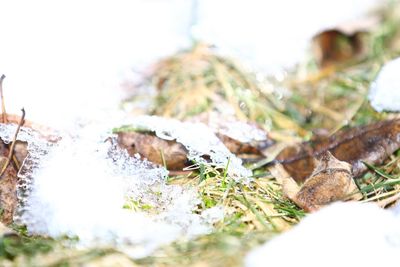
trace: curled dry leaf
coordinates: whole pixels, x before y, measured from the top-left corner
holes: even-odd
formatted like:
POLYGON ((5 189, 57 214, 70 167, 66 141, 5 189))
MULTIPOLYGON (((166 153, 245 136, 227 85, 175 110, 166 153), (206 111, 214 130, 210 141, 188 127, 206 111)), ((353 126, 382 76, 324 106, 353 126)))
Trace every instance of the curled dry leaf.
POLYGON ((322 139, 310 142, 306 142, 296 146, 287 147, 276 157, 276 162, 282 164, 286 171, 298 182, 302 182, 311 175, 316 166, 314 159, 327 151, 331 152, 333 156, 352 165, 352 173, 355 178, 359 177, 367 171, 367 167, 363 162, 373 165, 380 164, 396 151, 400 148, 400 119, 379 122, 364 126, 352 128, 348 130, 344 130, 333 135, 322 139))
POLYGON ((133 156, 137 153, 143 158, 145 158, 154 163, 161 165, 166 164, 167 169, 172 170, 182 170, 188 161, 186 148, 181 144, 175 141, 161 139, 153 134, 145 132, 119 132, 117 141, 120 146, 128 151, 129 155, 133 156))
POLYGON ((314 51, 316 58, 320 65, 324 67, 336 64, 345 62, 352 59, 356 58, 363 54, 365 43, 364 45, 363 39, 364 33, 360 32, 354 33, 356 34, 347 35, 344 33, 337 30, 328 30, 330 31, 325 31, 314 37, 313 41, 314 51))
POLYGON ((297 184, 284 170, 281 165, 275 166, 274 174, 279 177, 282 185, 285 196, 286 196, 306 211, 311 212, 318 210, 322 206, 330 203, 336 201, 344 200, 352 194, 352 199, 357 199, 360 197, 360 193, 355 193, 358 189, 353 179, 351 172, 351 165, 343 161, 339 161, 328 151, 320 155, 315 161, 316 167, 311 175, 306 180, 304 184, 300 187, 297 184))
POLYGON ((368 45, 366 36, 378 23, 378 18, 375 16, 370 16, 365 18, 339 25, 334 28, 328 29, 320 33, 313 38, 313 47, 315 56, 320 65, 324 67, 340 63, 344 63, 350 60, 359 58, 365 55, 368 45))

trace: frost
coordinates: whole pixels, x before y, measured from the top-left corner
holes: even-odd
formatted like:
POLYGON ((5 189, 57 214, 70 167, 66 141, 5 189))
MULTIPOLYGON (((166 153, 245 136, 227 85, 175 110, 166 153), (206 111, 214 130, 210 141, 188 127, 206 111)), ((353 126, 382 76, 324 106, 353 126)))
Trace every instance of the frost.
MULTIPOLYGON (((72 136, 65 134, 57 145, 48 146, 39 140, 27 129, 23 129, 19 138, 29 143, 30 157, 35 156, 40 157, 40 164, 27 172, 29 177, 34 177, 30 181, 21 214, 18 218, 18 222, 26 225, 29 232, 57 237, 64 235, 78 236, 82 245, 104 245, 112 243, 133 257, 144 257, 160 246, 182 237, 190 238, 212 231, 213 225, 222 216, 209 216, 194 213, 200 201, 195 190, 175 185, 166 185, 167 171, 150 163, 128 155, 126 151, 118 149, 113 139, 107 139, 109 135, 106 130, 97 124, 88 124, 72 136), (123 208, 130 198, 153 207, 154 213, 149 213, 123 208)), ((14 127, 7 127, 0 128, 1 135, 7 140, 12 136, 14 127)), ((27 180, 25 175, 21 180, 27 180)))
POLYGON ((356 266, 398 266, 398 260, 396 256, 400 253, 400 214, 389 210, 384 210, 373 204, 349 203, 336 203, 306 217, 293 229, 281 235, 250 252, 245 259, 246 267, 266 266, 266 262, 270 266, 356 266), (373 252, 372 257, 365 255, 369 252, 373 252))
MULTIPOLYGON (((18 140, 23 142, 27 142, 28 155, 27 155, 18 174, 19 180, 17 186, 17 190, 19 205, 16 215, 23 213, 25 208, 25 204, 27 200, 27 196, 30 192, 31 186, 36 172, 41 163, 41 159, 47 154, 53 145, 53 144, 48 142, 37 132, 29 128, 21 127, 18 134, 17 139, 18 140)), ((5 143, 9 143, 13 141, 14 135, 18 126, 15 124, 8 124, 0 123, 0 137, 5 143)), ((18 215, 16 219, 18 222, 18 215)))
POLYGON ((242 161, 229 151, 214 133, 212 130, 202 123, 182 122, 174 119, 170 119, 154 116, 139 116, 130 120, 129 126, 139 129, 144 129, 152 131, 159 137, 166 140, 175 140, 185 146, 188 150, 188 158, 198 163, 204 163, 208 162, 202 157, 206 155, 210 157, 211 161, 216 167, 223 168, 229 167, 227 173, 238 181, 248 182, 248 178, 252 175, 251 171, 242 166, 242 161))
POLYGON ((399 74, 400 68, 400 57, 391 61, 384 66, 380 72, 375 82, 372 84, 369 95, 369 99, 373 108, 379 112, 385 111, 391 111, 400 112, 400 78, 399 74))

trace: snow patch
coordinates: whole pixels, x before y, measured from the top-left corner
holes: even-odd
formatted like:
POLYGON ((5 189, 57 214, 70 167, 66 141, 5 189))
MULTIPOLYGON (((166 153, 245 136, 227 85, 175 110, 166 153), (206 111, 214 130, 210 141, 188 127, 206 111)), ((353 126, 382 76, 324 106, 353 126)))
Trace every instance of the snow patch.
POLYGON ((354 203, 335 203, 315 213, 309 215, 300 222, 298 226, 255 249, 246 256, 245 263, 246 267, 271 266, 354 266, 398 266, 398 260, 396 256, 400 251, 400 214, 388 210, 384 210, 373 204, 354 203))
MULTIPOLYGON (((195 190, 175 185, 166 185, 167 170, 161 167, 157 167, 149 162, 130 157, 126 151, 118 149, 117 145, 109 141, 105 141, 110 134, 98 124, 86 125, 73 136, 65 134, 57 145, 47 145, 37 137, 35 132, 22 128, 19 136, 20 140, 28 142, 30 161, 35 163, 32 169, 26 172, 27 176, 19 177, 28 181, 22 210, 16 220, 20 223, 26 225, 30 233, 47 235, 58 237, 63 235, 78 236, 83 245, 115 244, 134 257, 142 257, 148 255, 156 248, 182 237, 190 238, 211 232, 213 224, 223 218, 223 211, 217 207, 199 214, 194 213, 200 201, 195 190), (129 199, 134 199, 152 207, 153 213, 138 212, 123 208, 129 199)), ((15 130, 15 125, 0 124, 1 137, 10 142, 15 130)))
POLYGON ((400 70, 400 57, 391 61, 384 65, 377 78, 370 88, 369 96, 368 97, 370 101, 373 108, 379 112, 385 111, 389 111, 400 112, 400 78, 399 74, 400 70))

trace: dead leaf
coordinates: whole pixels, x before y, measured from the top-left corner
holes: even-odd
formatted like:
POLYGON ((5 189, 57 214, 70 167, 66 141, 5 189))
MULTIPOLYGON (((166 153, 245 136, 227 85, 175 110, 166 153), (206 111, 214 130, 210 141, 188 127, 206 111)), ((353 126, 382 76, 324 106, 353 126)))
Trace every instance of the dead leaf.
POLYGON ((366 35, 380 22, 377 16, 371 16, 344 23, 333 28, 328 29, 320 33, 313 38, 314 55, 321 66, 326 67, 331 65, 335 65, 339 63, 344 63, 352 59, 360 58, 366 54, 368 46, 366 35))
MULTIPOLYGON (((11 163, 6 169, 0 181, 0 202, 1 214, 0 218, 3 223, 8 224, 12 223, 13 219, 13 215, 17 204, 17 194, 16 190, 17 182, 17 170, 11 163)), ((0 166, 2 169, 5 163, 6 165, 7 157, 2 156, 0 159, 0 166)))
POLYGON ((188 151, 186 149, 183 145, 174 141, 162 139, 150 133, 128 132, 119 132, 117 141, 120 146, 128 151, 129 155, 133 156, 137 153, 143 158, 145 158, 154 163, 161 165, 165 163, 168 170, 182 170, 188 161, 187 156, 188 151))
MULTIPOLYGON (((1 211, 0 215, 0 219, 3 223, 8 224, 12 223, 13 219, 13 215, 18 202, 16 189, 18 180, 17 174, 25 159, 28 153, 27 146, 26 142, 17 141, 14 150, 14 156, 12 163, 7 167, 5 172, 0 180, 0 207, 1 211)), ((9 153, 9 146, 3 143, 0 138, 0 170, 7 160, 7 157, 9 153)))
POLYGON ((240 121, 230 114, 223 114, 213 111, 209 112, 204 112, 185 120, 190 122, 206 124, 209 128, 213 130, 216 135, 227 148, 230 152, 243 159, 249 160, 252 159, 258 159, 263 156, 264 150, 271 146, 274 142, 262 128, 257 123, 245 121, 240 121), (247 140, 243 142, 243 136, 245 136, 247 140))
POLYGON ((277 166, 281 182, 285 196, 290 199, 306 211, 311 212, 318 210, 321 207, 335 201, 345 200, 351 193, 353 199, 359 199, 361 194, 352 194, 358 191, 358 189, 351 174, 351 165, 343 161, 340 161, 334 157, 332 155, 328 150, 318 157, 315 163, 316 167, 311 175, 300 188, 296 183, 279 165, 277 166))
POLYGON ((247 158, 251 157, 258 158, 262 156, 263 154, 263 150, 271 144, 271 141, 269 140, 257 142, 249 142, 247 143, 241 142, 226 135, 221 134, 217 134, 217 136, 228 149, 230 152, 236 155, 241 158, 247 158))
POLYGON ((326 138, 323 138, 317 141, 306 142, 296 146, 286 147, 277 157, 277 162, 281 163, 287 172, 298 182, 302 182, 312 173, 316 166, 313 159, 327 151, 331 152, 333 156, 342 161, 349 162, 352 166, 352 173, 354 177, 359 177, 368 170, 363 161, 373 165, 380 164, 385 160, 400 147, 400 119, 379 122, 364 126, 352 128, 348 130, 344 130, 326 138))
POLYGON ((325 67, 348 61, 355 58, 359 58, 363 54, 365 45, 364 38, 364 33, 360 32, 348 35, 340 31, 334 29, 323 32, 314 37, 313 41, 314 53, 317 60, 322 67, 325 67))

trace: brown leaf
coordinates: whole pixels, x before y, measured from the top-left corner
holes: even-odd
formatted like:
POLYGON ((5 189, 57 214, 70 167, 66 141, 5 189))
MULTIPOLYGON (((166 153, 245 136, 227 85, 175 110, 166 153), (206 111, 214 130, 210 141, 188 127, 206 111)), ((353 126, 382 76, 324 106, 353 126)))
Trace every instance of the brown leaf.
MULTIPOLYGON (((227 147, 230 152, 243 159, 248 159, 253 158, 257 159, 263 156, 263 151, 274 143, 269 137, 267 133, 258 125, 256 123, 239 121, 233 116, 224 114, 220 114, 214 111, 212 112, 204 112, 193 117, 186 121, 203 123, 209 126, 221 141, 227 147), (244 129, 261 131, 265 133, 265 139, 252 140, 247 142, 243 142, 236 139, 228 134, 232 129, 232 125, 236 125, 233 127, 240 127, 243 125, 244 129)), ((252 132, 247 135, 251 136, 252 132)), ((237 131, 235 128, 233 131, 237 131)))
POLYGON ((263 154, 263 149, 270 146, 272 142, 273 141, 269 140, 253 142, 244 143, 230 137, 229 136, 218 133, 217 136, 228 149, 230 152, 242 158, 247 158, 250 156, 257 157, 261 157, 263 154))
MULTIPOLYGON (((1 221, 6 224, 10 224, 13 220, 13 216, 17 203, 17 195, 16 191, 17 181, 17 171, 11 163, 7 168, 5 172, 0 180, 0 199, 1 217, 1 221)), ((2 169, 7 160, 7 157, 0 157, 0 166, 2 169)))
POLYGON ((354 177, 359 177, 368 170, 363 161, 373 165, 380 164, 400 147, 400 119, 392 120, 383 121, 360 127, 353 128, 336 133, 328 138, 324 138, 318 141, 306 142, 299 145, 286 148, 276 158, 278 162, 282 164, 285 169, 296 181, 301 182, 311 175, 315 167, 314 157, 317 157, 327 151, 331 152, 333 156, 342 161, 346 161, 352 165, 352 173, 354 177))
MULTIPOLYGON (((27 155, 28 151, 26 142, 17 141, 14 150, 14 156, 12 163, 9 164, 0 180, 0 207, 1 211, 0 216, 0 221, 6 224, 12 223, 13 219, 13 215, 18 202, 16 189, 18 180, 17 174, 20 166, 22 166, 23 162, 27 155)), ((4 144, 0 138, 0 169, 2 169, 7 159, 9 152, 9 145, 4 144)))
POLYGON ((134 156, 137 152, 142 158, 146 158, 150 161, 157 164, 162 165, 164 164, 163 157, 169 170, 181 170, 185 167, 188 161, 187 156, 187 151, 185 147, 181 144, 175 141, 165 140, 158 137, 150 133, 128 132, 119 132, 117 141, 120 146, 128 151, 129 155, 134 156))
MULTIPOLYGON (((335 201, 344 200, 352 193, 359 191, 351 174, 351 165, 343 161, 336 160, 328 150, 318 157, 315 163, 316 167, 313 172, 301 187, 297 186, 294 180, 288 175, 283 174, 281 169, 281 181, 283 188, 284 194, 295 203, 306 211, 311 212, 318 210, 321 207, 335 201)), ((358 198, 360 194, 355 194, 352 198, 358 198)))
POLYGON ((367 48, 367 43, 366 34, 372 30, 379 22, 378 18, 374 16, 369 16, 355 21, 351 21, 326 30, 320 33, 313 38, 314 55, 321 66, 325 67, 330 65, 334 65, 339 63, 343 63, 352 59, 359 58, 366 54, 367 48))
POLYGON ((324 67, 338 63, 342 63, 360 56, 364 49, 365 44, 363 42, 363 33, 358 32, 354 34, 347 35, 337 30, 329 30, 325 31, 314 37, 313 41, 314 45, 314 51, 316 58, 320 65, 324 67))

